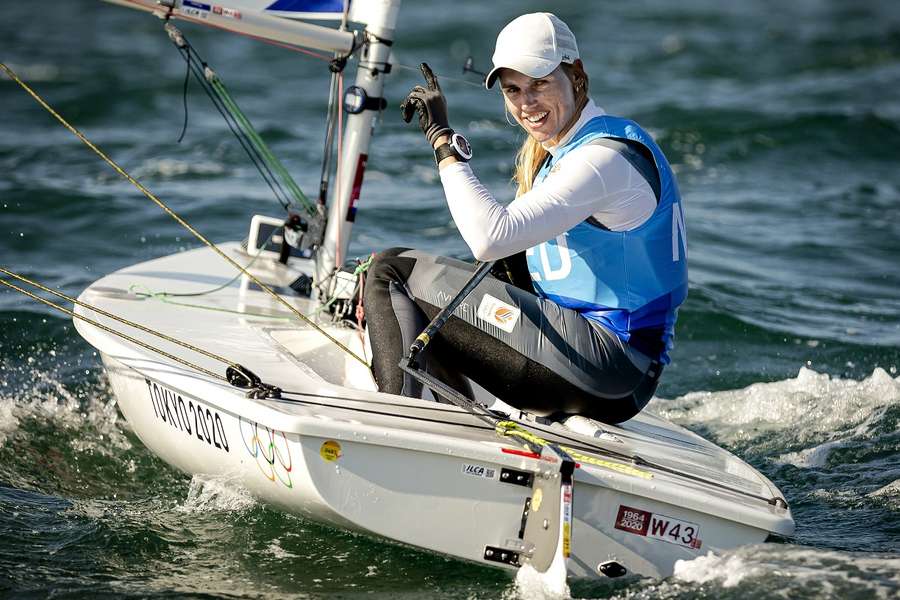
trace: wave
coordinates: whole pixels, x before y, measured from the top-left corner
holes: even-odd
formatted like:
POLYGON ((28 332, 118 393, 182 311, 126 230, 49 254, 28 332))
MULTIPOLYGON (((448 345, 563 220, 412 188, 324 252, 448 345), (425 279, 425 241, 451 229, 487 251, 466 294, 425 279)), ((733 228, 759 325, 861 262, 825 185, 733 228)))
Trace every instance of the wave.
POLYGON ((895 555, 864 554, 826 551, 794 546, 767 545, 749 546, 718 556, 711 553, 690 561, 678 561, 675 566, 674 580, 708 585, 725 593, 729 597, 770 597, 776 595, 793 598, 894 598, 900 591, 900 559, 895 555))
POLYGON ((22 490, 35 490, 76 498, 94 494, 115 493, 121 483, 129 478, 139 480, 138 466, 149 459, 118 412, 112 392, 97 369, 84 368, 77 356, 71 361, 59 358, 57 350, 45 347, 41 352, 30 353, 23 363, 0 355, 0 481, 22 490))
POLYGON ((7 374, 15 372, 20 380, 30 381, 25 388, 16 394, 0 393, 0 447, 27 422, 69 431, 76 430, 85 435, 72 440, 72 448, 77 451, 90 451, 109 456, 132 447, 124 432, 123 422, 119 417, 111 391, 104 382, 76 391, 70 389, 51 372, 27 366, 12 366, 0 362, 0 370, 7 374))
POLYGON ((230 479, 220 478, 213 478, 196 475, 192 477, 186 499, 176 510, 185 513, 192 513, 207 514, 211 512, 240 513, 254 507, 257 503, 249 491, 230 479))
POLYGON ((137 179, 154 178, 171 179, 184 177, 193 178, 197 176, 218 176, 226 173, 226 167, 220 163, 208 160, 180 160, 172 158, 154 158, 145 160, 143 164, 134 169, 131 174, 137 179))
POLYGON ((767 543, 742 547, 719 554, 709 553, 694 559, 676 561, 674 576, 662 580, 628 578, 595 582, 572 582, 572 598, 602 598, 610 600, 643 600, 659 598, 670 600, 693 600, 699 598, 715 598, 719 600, 760 600, 772 598, 789 598, 793 600, 844 600, 850 598, 881 599, 896 598, 900 590, 900 558, 894 553, 845 552, 824 550, 795 545, 767 543))
POLYGON ((761 470, 779 486, 791 506, 798 527, 792 541, 831 550, 886 552, 896 551, 896 513, 900 500, 900 378, 880 367, 861 380, 833 376, 803 367, 794 378, 754 384, 739 389, 689 393, 671 400, 655 399, 650 409, 725 446, 761 470))
POLYGON ((740 389, 714 392, 692 392, 671 400, 655 400, 651 407, 665 417, 681 424, 700 426, 715 433, 715 438, 721 443, 758 455, 771 456, 774 452, 778 461, 804 467, 824 465, 831 450, 843 443, 870 442, 882 436, 891 437, 895 433, 890 426, 900 408, 900 377, 894 377, 882 368, 876 368, 869 377, 861 380, 844 379, 802 367, 795 378, 772 382, 755 383, 740 389))
POLYGON ((774 114, 768 110, 703 106, 688 108, 663 103, 638 117, 649 123, 677 123, 677 126, 657 132, 657 141, 675 166, 695 167, 696 157, 703 156, 703 162, 721 167, 748 162, 768 162, 774 157, 784 159, 790 164, 795 161, 797 152, 803 153, 810 160, 837 159, 861 162, 865 159, 883 164, 900 156, 900 122, 873 109, 810 109, 805 112, 779 111, 774 114))

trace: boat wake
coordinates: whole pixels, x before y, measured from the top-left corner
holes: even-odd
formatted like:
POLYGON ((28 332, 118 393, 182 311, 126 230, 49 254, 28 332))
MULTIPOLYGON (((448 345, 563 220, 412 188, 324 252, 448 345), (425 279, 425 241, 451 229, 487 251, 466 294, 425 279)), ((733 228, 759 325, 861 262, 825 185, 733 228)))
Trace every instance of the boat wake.
MULTIPOLYGON (((677 398, 654 400, 651 410, 698 431, 747 458, 779 485, 793 505, 799 527, 792 544, 764 544, 678 563, 674 577, 662 580, 628 578, 570 585, 521 569, 513 583, 489 570, 477 572, 492 592, 475 596, 527 600, 574 598, 695 598, 701 588, 709 598, 762 598, 786 591, 795 598, 893 597, 900 592, 900 561, 893 552, 891 533, 900 504, 900 378, 880 368, 862 380, 842 379, 804 368, 793 378, 719 392, 695 392, 677 398)), ((226 480, 184 476, 163 464, 139 444, 116 408, 111 390, 100 370, 85 371, 80 358, 75 365, 47 352, 30 364, 0 356, 0 472, 5 486, 32 491, 16 501, 21 519, 29 507, 54 506, 53 528, 73 520, 78 524, 72 535, 98 545, 126 546, 144 537, 143 557, 155 561, 185 545, 195 560, 214 563, 215 548, 229 547, 234 532, 256 548, 258 566, 266 570, 294 572, 297 560, 320 562, 335 566, 290 584, 337 592, 347 583, 339 569, 358 570, 377 582, 399 586, 411 576, 431 573, 436 585, 449 586, 465 567, 405 548, 382 544, 265 509, 242 488, 226 480), (175 534, 170 525, 190 521, 194 537, 175 534)), ((467 597, 478 588, 463 586, 449 596, 467 597)), ((12 522, 3 528, 20 531, 12 522)))
POLYGON ((900 379, 882 368, 876 368, 870 376, 860 381, 838 378, 803 367, 795 378, 780 381, 756 383, 741 389, 716 392, 693 392, 672 400, 655 399, 649 409, 678 423, 704 432, 743 456, 774 457, 775 462, 804 468, 825 466, 834 452, 863 442, 876 443, 890 439, 893 432, 887 427, 900 410, 900 379))
POLYGON ((186 498, 177 510, 184 513, 196 513, 207 514, 211 512, 242 513, 256 506, 257 502, 249 491, 229 479, 209 478, 196 475, 191 479, 186 498))
MULTIPOLYGON (((76 432, 71 441, 72 448, 77 451, 90 451, 111 457, 133 447, 125 433, 128 429, 127 423, 118 413, 114 397, 104 376, 97 380, 88 377, 78 385, 72 386, 66 383, 68 377, 56 368, 35 364, 33 358, 23 365, 16 365, 0 359, 0 372, 2 376, 0 387, 0 448, 16 436, 26 423, 76 432)), ((51 351, 51 360, 56 355, 51 351)))
POLYGON ((760 546, 747 546, 718 557, 711 553, 690 561, 676 562, 674 580, 709 585, 738 593, 751 590, 754 597, 773 597, 777 595, 794 598, 895 598, 900 590, 900 559, 895 556, 825 551, 795 546, 776 546, 769 544, 760 546))
POLYGON ((896 598, 900 590, 900 559, 894 554, 863 553, 832 551, 794 545, 760 544, 742 547, 719 555, 711 553, 689 561, 677 561, 674 576, 662 580, 650 579, 611 580, 607 582, 572 583, 572 597, 611 600, 641 600, 660 598, 671 600, 693 600, 699 598, 715 598, 719 600, 749 600, 775 598, 789 598, 793 600, 852 599, 881 599, 896 598))
POLYGON ((695 392, 671 400, 655 399, 650 410, 697 431, 738 454, 768 475, 786 493, 798 525, 794 541, 840 551, 895 552, 896 511, 900 505, 900 378, 895 375, 896 369, 876 368, 869 376, 858 381, 830 376, 804 367, 795 378, 767 383, 756 383, 742 389, 714 392, 695 392))
POLYGON ((540 573, 528 564, 518 569, 514 585, 503 600, 562 600, 570 597, 570 589, 566 582, 566 574, 564 565, 557 563, 545 573, 540 573))

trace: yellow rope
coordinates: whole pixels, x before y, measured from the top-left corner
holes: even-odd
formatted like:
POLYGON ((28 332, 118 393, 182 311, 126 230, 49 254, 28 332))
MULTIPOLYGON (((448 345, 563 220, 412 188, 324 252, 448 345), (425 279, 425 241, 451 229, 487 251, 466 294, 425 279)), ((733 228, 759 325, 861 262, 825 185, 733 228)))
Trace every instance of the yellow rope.
MULTIPOLYGON (((213 359, 232 367, 239 368, 236 363, 220 356, 147 327, 88 304, 45 286, 37 282, 8 270, 0 266, 0 272, 39 289, 104 316, 134 328, 213 359)), ((58 305, 51 303, 51 306, 59 307, 58 305)))
MULTIPOLYGON (((583 463, 606 468, 621 473, 647 479, 653 479, 653 473, 640 469, 628 464, 611 461, 587 455, 569 447, 560 445, 559 447, 575 460, 583 463)), ((513 421, 501 421, 496 424, 496 433, 502 437, 515 437, 542 447, 549 443, 545 440, 525 429, 513 421)))
POLYGON ((502 437, 515 437, 526 441, 541 447, 545 446, 549 443, 542 438, 521 427, 519 424, 513 421, 501 421, 496 424, 495 429, 496 433, 502 437))
POLYGON ((621 473, 638 477, 644 479, 653 479, 653 473, 640 469, 628 464, 615 462, 586 455, 566 446, 560 446, 566 452, 574 459, 583 463, 603 467, 621 473))
POLYGON ((149 345, 126 334, 114 330, 91 319, 78 314, 77 313, 34 294, 7 281, 0 279, 0 283, 17 291, 31 298, 67 314, 74 318, 80 319, 98 328, 123 338, 138 346, 161 355, 171 360, 214 378, 228 383, 227 379, 223 376, 187 361, 162 350, 149 345))
POLYGON ((166 213, 235 268, 283 305, 292 313, 302 321, 323 335, 337 346, 367 367, 370 367, 369 363, 359 356, 312 321, 270 288, 259 280, 240 265, 173 211, 162 201, 129 174, 60 115, 6 65, 0 61, 0 68, 13 80, 17 83, 43 107, 65 127, 106 162, 120 175, 135 186, 149 199, 155 203, 166 213))

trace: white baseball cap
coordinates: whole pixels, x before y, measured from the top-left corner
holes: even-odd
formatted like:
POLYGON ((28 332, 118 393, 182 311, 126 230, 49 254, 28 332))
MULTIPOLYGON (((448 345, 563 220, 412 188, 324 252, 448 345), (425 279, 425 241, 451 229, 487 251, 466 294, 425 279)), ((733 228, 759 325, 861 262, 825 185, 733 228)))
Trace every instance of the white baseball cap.
POLYGON ((563 62, 570 64, 580 57, 574 34, 564 22, 551 13, 530 13, 518 17, 505 26, 498 35, 492 60, 494 67, 488 74, 485 80, 485 88, 491 88, 496 80, 500 69, 509 68, 534 78, 544 77, 552 72, 563 62))

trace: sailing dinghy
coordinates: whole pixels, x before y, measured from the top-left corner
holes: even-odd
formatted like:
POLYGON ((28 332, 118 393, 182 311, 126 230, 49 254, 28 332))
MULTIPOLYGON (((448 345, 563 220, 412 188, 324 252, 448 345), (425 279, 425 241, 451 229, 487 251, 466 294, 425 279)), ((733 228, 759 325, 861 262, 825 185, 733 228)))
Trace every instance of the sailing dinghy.
MULTIPOLYGON (((618 427, 581 422, 594 430, 583 434, 562 425, 522 421, 522 427, 538 438, 564 447, 577 463, 572 476, 570 522, 559 511, 559 489, 539 486, 559 482, 561 461, 555 455, 526 449, 467 411, 448 404, 378 393, 368 369, 311 328, 296 324, 282 306, 264 292, 236 283, 202 298, 203 309, 164 303, 128 292, 141 286, 187 294, 231 281, 233 270, 208 248, 184 252, 135 265, 101 278, 79 297, 85 303, 220 352, 252 368, 261 380, 281 389, 280 398, 248 398, 246 391, 193 371, 76 318, 75 323, 82 336, 100 352, 121 411, 146 447, 185 473, 228 477, 267 503, 310 518, 474 562, 515 567, 536 556, 547 569, 564 536, 563 526, 570 526, 568 573, 575 577, 614 576, 628 572, 652 576, 671 575, 675 561, 765 540, 770 533, 790 535, 794 529, 791 514, 776 487, 756 470, 719 447, 646 411, 618 427), (535 539, 524 532, 530 524, 552 534, 535 539), (552 509, 537 516, 543 504, 556 502, 552 509)), ((298 259, 282 265, 274 257, 256 261, 251 272, 278 289, 315 270, 313 261, 298 259)), ((139 331, 130 335, 214 371, 221 365, 139 331)), ((322 321, 332 335, 357 352, 365 351, 356 330, 322 321)), ((252 260, 238 242, 220 245, 234 260, 252 260)), ((302 296, 288 299, 299 310, 313 314, 318 304, 302 296)), ((117 322, 79 306, 77 312, 113 329, 117 322)))
POLYGON ((287 45, 333 53, 336 74, 353 54, 358 60, 356 79, 343 98, 346 126, 333 189, 323 179, 322 200, 329 194, 327 211, 319 207, 297 220, 254 218, 247 241, 210 245, 134 265, 103 277, 81 293, 74 312, 76 329, 100 354, 122 413, 146 447, 185 473, 227 478, 272 506, 340 527, 472 562, 512 569, 529 563, 539 571, 563 568, 573 577, 668 576, 677 562, 794 532, 791 511, 773 483, 749 465, 697 435, 645 411, 624 424, 609 426, 575 416, 560 424, 511 410, 482 393, 481 403, 468 403, 420 372, 431 394, 444 402, 378 393, 367 364, 368 349, 353 310, 361 268, 342 271, 375 117, 382 106, 383 79, 388 73, 399 0, 368 0, 347 8, 340 1, 327 18, 342 20, 338 29, 295 19, 311 17, 302 2, 245 0, 219 5, 191 0, 114 0, 166 18, 198 22, 287 45), (165 290, 165 297, 141 290, 165 290))

